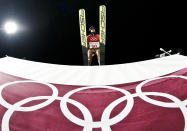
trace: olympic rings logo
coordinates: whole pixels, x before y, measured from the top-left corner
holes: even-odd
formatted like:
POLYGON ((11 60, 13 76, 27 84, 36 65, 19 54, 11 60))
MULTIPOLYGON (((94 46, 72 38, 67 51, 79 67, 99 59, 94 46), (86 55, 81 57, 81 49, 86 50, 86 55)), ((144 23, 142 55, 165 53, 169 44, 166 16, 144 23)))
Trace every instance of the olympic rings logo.
POLYGON ((94 86, 84 87, 72 90, 64 95, 63 97, 59 97, 57 88, 53 85, 48 83, 35 81, 19 81, 11 82, 4 84, 0 86, 0 104, 8 109, 5 113, 3 117, 1 127, 2 131, 10 131, 9 124, 10 119, 13 113, 16 111, 28 112, 37 110, 45 107, 49 105, 55 101, 55 100, 59 100, 60 102, 60 107, 62 112, 67 119, 76 124, 83 127, 83 131, 92 131, 94 127, 95 128, 100 128, 104 131, 112 131, 110 127, 115 124, 118 123, 126 117, 131 111, 133 107, 134 103, 134 97, 138 97, 147 102, 154 105, 169 108, 179 108, 181 111, 183 115, 185 123, 184 127, 184 131, 187 131, 187 99, 183 101, 182 101, 176 97, 166 93, 156 92, 142 92, 142 87, 146 84, 152 81, 161 79, 166 78, 181 78, 186 80, 187 78, 186 76, 179 76, 171 75, 173 76, 168 76, 155 78, 147 80, 146 80, 142 82, 136 86, 136 93, 132 94, 129 92, 123 89, 118 88, 111 86, 94 86), (86 107, 76 100, 70 99, 71 95, 72 95, 77 92, 88 89, 94 89, 96 88, 108 89, 115 90, 120 92, 125 95, 124 96, 114 101, 105 108, 101 117, 101 121, 94 121, 90 112, 86 107), (44 96, 30 97, 20 101, 12 105, 5 101, 3 97, 2 96, 2 90, 8 86, 21 83, 32 83, 37 83, 45 85, 52 89, 53 93, 51 96, 44 96), (83 115, 84 119, 84 120, 81 119, 72 114, 69 110, 66 103, 70 103, 79 108, 83 115), (119 104, 124 101, 127 101, 127 103, 123 110, 116 116, 110 119, 110 115, 113 109, 119 104), (173 101, 173 103, 169 102, 163 102, 149 98, 148 95, 155 96, 161 96, 169 99, 173 101), (22 107, 23 105, 27 103, 36 100, 46 100, 46 101, 37 105, 28 107, 22 107))
POLYGON ((91 37, 90 40, 92 41, 96 41, 99 40, 95 37, 91 37))

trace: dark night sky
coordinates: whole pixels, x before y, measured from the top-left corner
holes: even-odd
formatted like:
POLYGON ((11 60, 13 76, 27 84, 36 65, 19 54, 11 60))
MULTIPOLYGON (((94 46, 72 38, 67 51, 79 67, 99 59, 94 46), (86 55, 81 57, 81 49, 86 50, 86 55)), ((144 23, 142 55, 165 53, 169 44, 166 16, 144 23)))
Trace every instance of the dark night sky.
POLYGON ((184 42, 186 45, 186 40, 182 31, 182 30, 186 30, 186 21, 185 19, 186 15, 182 7, 185 3, 168 2, 161 0, 128 0, 124 1, 110 0, 0 0, 0 28, 6 19, 13 19, 26 28, 15 35, 9 36, 0 29, 0 58, 6 55, 21 58, 25 58, 29 60, 50 63, 70 65, 82 65, 82 55, 81 51, 79 29, 78 10, 82 8, 86 9, 87 27, 93 25, 98 26, 99 9, 99 5, 105 4, 107 7, 107 35, 106 58, 106 64, 115 64, 139 61, 154 58, 156 54, 160 53, 159 48, 162 47, 167 50, 172 49, 175 54, 178 49, 183 49, 184 53, 183 54, 187 53, 187 49, 183 48, 173 48, 176 47, 181 47, 184 42))

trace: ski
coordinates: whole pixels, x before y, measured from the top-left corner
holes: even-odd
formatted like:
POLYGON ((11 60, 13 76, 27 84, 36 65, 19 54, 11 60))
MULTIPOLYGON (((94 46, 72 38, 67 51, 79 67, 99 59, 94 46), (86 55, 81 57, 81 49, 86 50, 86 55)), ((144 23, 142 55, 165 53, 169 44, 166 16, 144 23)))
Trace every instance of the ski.
POLYGON ((80 33, 81 41, 82 51, 83 61, 84 65, 88 65, 87 54, 87 35, 86 24, 86 20, 85 9, 80 9, 79 12, 79 19, 80 33))
POLYGON ((106 42, 106 7, 107 6, 103 5, 101 7, 100 5, 99 12, 99 22, 100 20, 99 24, 100 22, 99 28, 100 26, 99 30, 100 38, 100 43, 104 44, 105 46, 106 42))
POLYGON ((101 5, 99 8, 99 27, 100 41, 100 53, 101 61, 100 59, 101 65, 103 65, 105 64, 105 52, 106 38, 106 7, 105 5, 101 5))

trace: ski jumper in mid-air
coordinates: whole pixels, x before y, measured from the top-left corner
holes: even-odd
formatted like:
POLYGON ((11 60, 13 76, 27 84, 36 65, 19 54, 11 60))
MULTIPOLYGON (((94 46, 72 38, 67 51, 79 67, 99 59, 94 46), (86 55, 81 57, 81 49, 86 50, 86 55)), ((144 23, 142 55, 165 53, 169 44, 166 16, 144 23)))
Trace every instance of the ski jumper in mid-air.
POLYGON ((87 38, 88 40, 88 44, 87 42, 88 46, 87 45, 88 49, 88 65, 91 65, 92 61, 92 58, 95 53, 97 56, 98 63, 100 66, 100 35, 95 33, 97 32, 96 31, 94 26, 92 26, 89 28, 90 34, 90 36, 89 34, 87 38))

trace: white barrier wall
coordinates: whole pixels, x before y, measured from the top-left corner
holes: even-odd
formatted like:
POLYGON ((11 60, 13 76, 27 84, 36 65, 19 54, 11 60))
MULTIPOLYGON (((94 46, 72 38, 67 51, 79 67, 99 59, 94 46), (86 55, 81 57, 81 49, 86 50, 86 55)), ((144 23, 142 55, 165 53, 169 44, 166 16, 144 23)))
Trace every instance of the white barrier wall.
POLYGON ((75 66, 61 65, 51 64, 36 62, 9 57, 5 57, 0 59, 0 72, 3 72, 12 75, 28 79, 43 81, 51 83, 61 84, 74 85, 106 85, 121 84, 138 81, 152 78, 165 75, 179 70, 187 67, 187 57, 180 55, 173 55, 171 56, 138 62, 123 64, 112 65, 98 66, 75 66))

